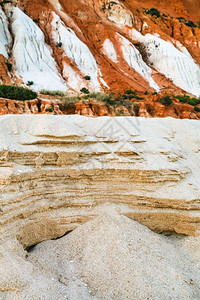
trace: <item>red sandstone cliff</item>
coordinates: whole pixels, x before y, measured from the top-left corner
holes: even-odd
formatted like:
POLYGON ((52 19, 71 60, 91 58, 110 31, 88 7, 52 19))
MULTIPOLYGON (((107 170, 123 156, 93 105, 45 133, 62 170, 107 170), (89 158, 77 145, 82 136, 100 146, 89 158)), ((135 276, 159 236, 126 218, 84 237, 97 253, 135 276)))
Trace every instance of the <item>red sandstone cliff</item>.
MULTIPOLYGON (((19 36, 15 25, 20 15, 13 12, 13 7, 18 6, 23 13, 35 22, 33 26, 39 27, 44 35, 45 41, 55 62, 55 69, 59 78, 69 91, 75 91, 79 93, 81 88, 85 87, 93 91, 97 90, 108 93, 112 92, 117 93, 131 88, 142 92, 146 91, 153 93, 157 87, 161 93, 187 93, 200 96, 200 44, 200 30, 197 26, 200 13, 200 1, 181 0, 171 1, 144 0, 140 1, 126 0, 127 1, 90 0, 86 1, 80 0, 73 1, 69 0, 39 0, 31 1, 22 0, 0 5, 7 18, 8 26, 12 41, 6 45, 7 57, 0 55, 0 83, 11 84, 27 83, 27 73, 31 76, 33 68, 26 59, 27 52, 30 57, 35 55, 31 47, 24 50, 24 60, 28 64, 20 68, 19 58, 19 50, 23 43, 17 45, 19 36), (153 16, 146 11, 154 7, 160 11, 160 17, 153 16), (68 43, 69 37, 64 33, 64 29, 69 30, 72 38, 75 34, 77 38, 68 43), (166 44, 162 45, 162 41, 167 42, 173 47, 174 55, 166 44), (6 66, 6 61, 13 65, 11 72, 6 66), (161 45, 154 41, 154 36, 158 37, 161 45), (87 64, 94 58, 95 66, 87 64), (148 34, 153 41, 145 41, 148 34), (159 46, 157 56, 152 57, 159 46), (86 79, 88 65, 88 73, 90 80, 86 79), (195 26, 187 26, 192 21, 195 26), (90 56, 84 55, 88 51, 90 56), (27 68, 25 77, 24 68, 27 68), (169 70, 164 65, 169 65, 169 70), (91 67, 95 68, 90 73, 91 67), (75 57, 80 55, 84 57, 75 57)), ((40 65, 33 57, 34 70, 38 68, 37 72, 43 72, 45 65, 40 65)), ((40 43, 33 48, 40 57, 44 55, 35 48, 40 47, 40 43)), ((145 103, 150 102, 152 107, 157 105, 150 99, 145 99, 145 103)), ((29 38, 34 44, 34 37, 37 41, 38 36, 34 35, 29 38)), ((33 89, 40 89, 39 84, 34 82, 33 89)), ((155 108, 156 116, 164 115, 155 108)), ((30 42, 25 35, 24 40, 27 46, 30 42)), ((24 28, 20 28, 19 32, 23 34, 24 28)))

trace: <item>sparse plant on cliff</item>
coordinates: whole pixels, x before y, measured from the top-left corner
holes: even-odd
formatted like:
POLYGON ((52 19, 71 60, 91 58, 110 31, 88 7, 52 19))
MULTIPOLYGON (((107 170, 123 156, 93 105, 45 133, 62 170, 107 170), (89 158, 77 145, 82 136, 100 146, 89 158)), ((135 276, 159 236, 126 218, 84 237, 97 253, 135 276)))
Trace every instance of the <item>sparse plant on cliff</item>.
POLYGON ((186 21, 185 24, 187 26, 191 27, 192 28, 196 28, 197 27, 195 23, 194 25, 194 22, 189 20, 190 21, 186 21))
POLYGON ((151 15, 152 16, 160 17, 160 11, 155 8, 151 8, 150 10, 146 10, 146 13, 151 15))
POLYGON ((166 106, 170 106, 173 102, 171 98, 169 97, 171 96, 163 96, 165 97, 160 97, 162 98, 158 101, 163 105, 166 106))
POLYGON ((56 45, 56 47, 62 47, 62 42, 57 42, 56 45))
POLYGON ((191 98, 190 96, 186 95, 180 95, 176 96, 173 96, 180 101, 180 102, 189 104, 195 106, 199 104, 200 104, 200 100, 194 97, 191 98))
POLYGON ((49 113, 53 112, 53 108, 46 108, 45 111, 47 112, 51 112, 49 113))
POLYGON ((194 109, 196 112, 200 112, 200 108, 197 106, 195 106, 194 109))
POLYGON ((32 20, 36 23, 39 23, 39 18, 37 18, 35 19, 32 20))
POLYGON ((28 86, 30 86, 34 84, 34 82, 33 81, 29 81, 25 84, 28 86))
POLYGON ((7 67, 9 72, 13 71, 12 70, 12 64, 8 62, 6 62, 7 67))
POLYGON ((136 96, 136 91, 131 91, 133 90, 130 89, 126 90, 124 94, 123 93, 122 98, 126 100, 126 99, 131 100, 132 99, 143 100, 143 98, 137 95, 136 96))
POLYGON ((88 75, 87 74, 84 78, 84 79, 89 81, 90 79, 91 81, 91 77, 88 75))
POLYGON ((0 85, 0 97, 9 99, 18 100, 29 100, 34 99, 37 97, 37 93, 31 90, 23 88, 23 87, 12 86, 4 85, 0 85))
POLYGON ((90 93, 88 89, 85 87, 84 87, 79 91, 85 94, 89 94, 90 93))
POLYGON ((40 91, 40 94, 54 96, 59 96, 63 97, 65 95, 62 91, 58 91, 57 89, 57 91, 53 91, 45 90, 44 89, 40 91))

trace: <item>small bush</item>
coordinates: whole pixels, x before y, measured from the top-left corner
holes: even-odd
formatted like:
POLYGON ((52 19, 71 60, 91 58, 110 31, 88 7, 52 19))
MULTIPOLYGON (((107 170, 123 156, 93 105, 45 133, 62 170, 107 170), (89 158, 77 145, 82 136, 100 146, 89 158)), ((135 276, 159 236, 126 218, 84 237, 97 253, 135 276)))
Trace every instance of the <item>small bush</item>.
POLYGON ((33 81, 29 81, 25 84, 28 86, 30 86, 34 84, 34 82, 33 81))
POLYGON ((131 108, 133 103, 130 101, 126 101, 123 103, 123 107, 124 106, 128 109, 130 109, 131 108))
POLYGON ((179 100, 179 101, 183 103, 187 103, 187 101, 191 98, 189 96, 185 95, 179 95, 174 97, 179 100))
POLYGON ((133 90, 129 89, 124 92, 129 95, 134 94, 136 94, 136 91, 131 91, 133 90))
POLYGON ((162 105, 166 106, 170 106, 173 102, 171 98, 169 97, 171 96, 166 96, 162 97, 159 101, 162 105))
POLYGON ((142 100, 145 99, 141 97, 134 94, 128 95, 125 94, 123 95, 122 96, 123 99, 127 99, 131 100, 132 99, 142 100))
POLYGON ((90 93, 88 89, 85 87, 84 87, 79 91, 85 94, 89 94, 90 93))
POLYGON ((56 45, 58 47, 62 47, 62 42, 57 42, 56 45))
POLYGON ((197 106, 195 106, 194 109, 196 112, 200 112, 200 108, 197 106))
POLYGON ((151 8, 150 10, 146 10, 146 13, 151 15, 152 16, 160 17, 160 11, 159 11, 155 8, 151 8))
POLYGON ((187 21, 186 20, 185 25, 191 27, 192 28, 196 28, 197 27, 194 23, 193 21, 187 21))
POLYGON ((200 100, 196 98, 191 98, 186 102, 189 104, 195 106, 199 104, 200 104, 200 100))
POLYGON ((36 23, 39 23, 39 18, 35 19, 32 20, 36 23))
POLYGON ((48 112, 53 112, 53 108, 46 108, 45 111, 48 112))
POLYGON ((56 90, 58 91, 54 91, 44 90, 44 89, 40 91, 40 94, 54 96, 59 96, 63 97, 64 95, 64 93, 60 91, 56 90))
POLYGON ((12 64, 8 62, 6 62, 7 67, 9 72, 13 71, 12 70, 12 64))
POLYGON ((200 100, 194 97, 192 99, 190 96, 186 95, 179 95, 174 97, 180 101, 180 102, 189 104, 195 106, 199 104, 200 104, 200 100))
POLYGON ((87 75, 83 78, 86 80, 91 80, 91 77, 88 75, 87 75))
POLYGON ((37 97, 37 93, 31 90, 23 88, 23 87, 10 86, 6 85, 0 85, 0 97, 5 98, 16 100, 29 100, 34 99, 37 97))

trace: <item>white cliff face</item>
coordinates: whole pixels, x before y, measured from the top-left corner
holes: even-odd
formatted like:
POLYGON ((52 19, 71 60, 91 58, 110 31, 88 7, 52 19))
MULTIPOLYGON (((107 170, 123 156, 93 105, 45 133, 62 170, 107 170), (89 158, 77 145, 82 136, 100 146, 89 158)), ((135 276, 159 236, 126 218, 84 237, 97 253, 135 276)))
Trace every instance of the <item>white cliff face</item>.
MULTIPOLYGON (((90 89, 93 90, 100 91, 100 84, 98 80, 99 75, 100 75, 99 71, 98 66, 91 52, 87 46, 78 38, 72 29, 66 27, 59 17, 53 12, 53 21, 51 22, 52 28, 52 35, 56 43, 61 43, 61 46, 64 51, 65 55, 73 61, 74 61, 79 70, 83 74, 83 78, 88 75, 91 79, 87 83, 82 79, 82 88, 88 83, 90 89)), ((65 72, 65 76, 67 76, 67 72, 65 72)), ((75 85, 72 83, 73 87, 75 85)), ((70 85, 70 79, 69 82, 70 85)))
POLYGON ((117 63, 117 54, 114 46, 112 42, 107 38, 104 42, 103 45, 103 50, 102 48, 104 55, 105 55, 112 61, 116 63, 117 63))
POLYGON ((146 34, 143 39, 143 43, 147 52, 149 61, 155 69, 157 69, 160 73, 164 74, 167 78, 171 79, 175 85, 192 94, 196 96, 200 96, 200 68, 194 61, 187 51, 180 51, 174 46, 169 42, 165 41, 158 37, 154 36, 150 34, 146 34))
POLYGON ((63 75, 66 79, 69 86, 71 88, 76 91, 80 91, 83 86, 84 88, 84 84, 86 85, 81 77, 69 64, 64 62, 63 65, 63 75))
POLYGON ((159 88, 151 76, 151 68, 147 66, 148 65, 144 62, 140 53, 131 42, 119 34, 117 34, 119 38, 121 43, 121 47, 123 54, 124 58, 130 67, 132 68, 142 76, 149 84, 152 87, 156 90, 159 91, 159 88))
POLYGON ((1 54, 6 58, 8 58, 7 48, 12 41, 12 38, 8 28, 8 21, 6 16, 2 9, 0 7, 0 54, 1 54))
POLYGON ((13 54, 15 61, 17 73, 21 76, 25 84, 29 81, 34 81, 33 89, 38 90, 44 89, 51 90, 57 90, 66 91, 67 87, 63 79, 59 75, 57 70, 55 61, 52 56, 50 48, 45 44, 43 32, 40 29, 27 15, 22 12, 18 7, 13 8, 12 23, 12 30, 14 35, 14 39, 13 54))

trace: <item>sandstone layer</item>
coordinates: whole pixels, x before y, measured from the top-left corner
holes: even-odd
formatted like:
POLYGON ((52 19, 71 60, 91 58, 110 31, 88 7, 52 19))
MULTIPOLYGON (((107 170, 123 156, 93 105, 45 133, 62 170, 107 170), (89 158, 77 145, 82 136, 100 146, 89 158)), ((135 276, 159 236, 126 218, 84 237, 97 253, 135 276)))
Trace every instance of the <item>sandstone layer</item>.
POLYGON ((168 119, 146 119, 130 117, 105 117, 93 119, 80 116, 16 115, 8 115, 0 117, 0 140, 1 154, 0 158, 1 172, 1 239, 17 237, 25 247, 29 246, 48 238, 55 238, 76 227, 78 223, 83 223, 96 215, 95 207, 104 203, 117 203, 121 208, 123 214, 142 223, 157 232, 175 232, 188 235, 198 235, 200 218, 199 209, 199 142, 200 134, 198 121, 168 119))
POLYGON ((79 116, 23 115, 8 115, 0 117, 0 283, 0 300, 35 299, 132 299, 134 293, 136 299, 199 299, 199 273, 200 193, 199 185, 200 171, 200 123, 194 120, 156 119, 128 117, 113 117, 90 118, 79 116), (61 237, 72 230, 72 232, 59 240, 47 241, 61 237), (31 249, 37 243, 41 244, 31 249))

